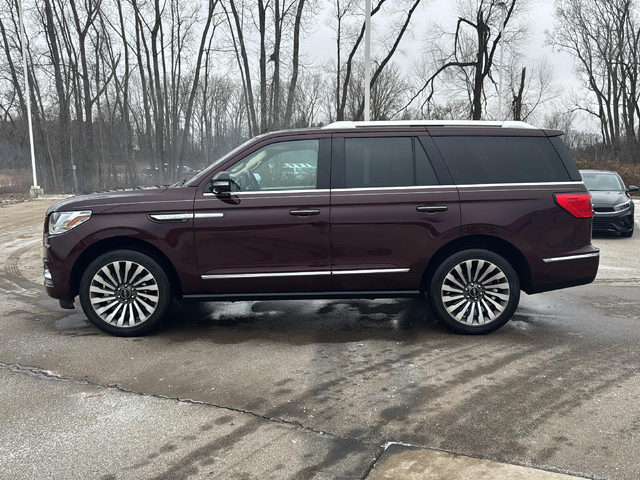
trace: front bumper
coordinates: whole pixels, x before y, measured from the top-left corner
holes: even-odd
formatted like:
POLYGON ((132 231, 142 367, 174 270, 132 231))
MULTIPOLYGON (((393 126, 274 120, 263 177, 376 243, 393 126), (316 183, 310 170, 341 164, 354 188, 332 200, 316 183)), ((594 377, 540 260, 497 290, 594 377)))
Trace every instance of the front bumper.
POLYGON ((70 232, 57 236, 49 236, 45 229, 43 251, 43 272, 45 289, 47 294, 56 299, 72 303, 74 295, 71 291, 71 273, 72 267, 75 261, 84 248, 84 243, 80 241, 75 232, 70 232))
POLYGON ((632 208, 628 210, 620 212, 608 212, 604 213, 596 212, 593 218, 593 232, 609 232, 613 233, 622 232, 628 232, 632 230, 634 226, 634 209, 632 208))

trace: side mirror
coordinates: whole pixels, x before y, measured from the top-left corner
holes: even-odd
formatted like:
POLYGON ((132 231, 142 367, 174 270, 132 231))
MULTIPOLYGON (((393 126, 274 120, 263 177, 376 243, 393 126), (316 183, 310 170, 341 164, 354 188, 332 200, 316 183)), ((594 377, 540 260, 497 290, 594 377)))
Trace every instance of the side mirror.
POLYGON ((211 181, 212 187, 212 193, 222 196, 226 196, 231 194, 232 188, 232 184, 236 184, 231 178, 229 172, 223 171, 218 173, 213 177, 211 181))
POLYGON ((632 192, 636 192, 640 191, 640 188, 637 186, 630 185, 627 191, 630 193, 632 192))

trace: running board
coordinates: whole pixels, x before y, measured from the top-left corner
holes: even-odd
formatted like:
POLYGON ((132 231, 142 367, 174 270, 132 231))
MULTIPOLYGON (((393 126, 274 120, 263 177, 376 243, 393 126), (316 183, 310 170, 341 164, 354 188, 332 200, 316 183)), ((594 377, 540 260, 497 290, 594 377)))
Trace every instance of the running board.
POLYGON ((182 300, 186 302, 205 302, 228 301, 248 301, 271 300, 334 299, 367 299, 390 298, 408 298, 421 297, 421 292, 418 290, 395 290, 391 291, 360 291, 338 292, 300 292, 278 293, 240 293, 218 294, 199 294, 183 295, 182 300))

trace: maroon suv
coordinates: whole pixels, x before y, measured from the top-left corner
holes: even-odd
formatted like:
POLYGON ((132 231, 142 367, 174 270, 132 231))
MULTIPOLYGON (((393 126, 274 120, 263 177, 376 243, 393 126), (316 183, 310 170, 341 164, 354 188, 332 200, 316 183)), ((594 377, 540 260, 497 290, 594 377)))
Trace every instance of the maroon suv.
POLYGON ((159 324, 174 298, 191 301, 333 298, 428 297, 437 317, 456 332, 478 334, 492 332, 506 323, 517 309, 521 289, 530 294, 593 282, 598 269, 599 251, 591 245, 592 215, 591 197, 557 130, 541 130, 519 122, 339 122, 320 129, 285 131, 264 134, 243 144, 194 177, 172 186, 101 193, 70 198, 54 205, 48 210, 44 230, 44 274, 47 293, 69 309, 78 295, 85 314, 96 327, 115 335, 130 336, 143 334, 159 324))

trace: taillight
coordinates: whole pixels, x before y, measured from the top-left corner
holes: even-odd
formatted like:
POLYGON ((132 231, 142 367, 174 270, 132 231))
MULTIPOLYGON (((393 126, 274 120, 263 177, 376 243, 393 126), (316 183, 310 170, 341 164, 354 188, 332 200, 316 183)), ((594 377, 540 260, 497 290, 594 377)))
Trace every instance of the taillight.
POLYGON ((557 204, 569 213, 576 218, 592 218, 594 214, 591 199, 591 193, 569 193, 567 194, 554 194, 555 199, 557 204))

